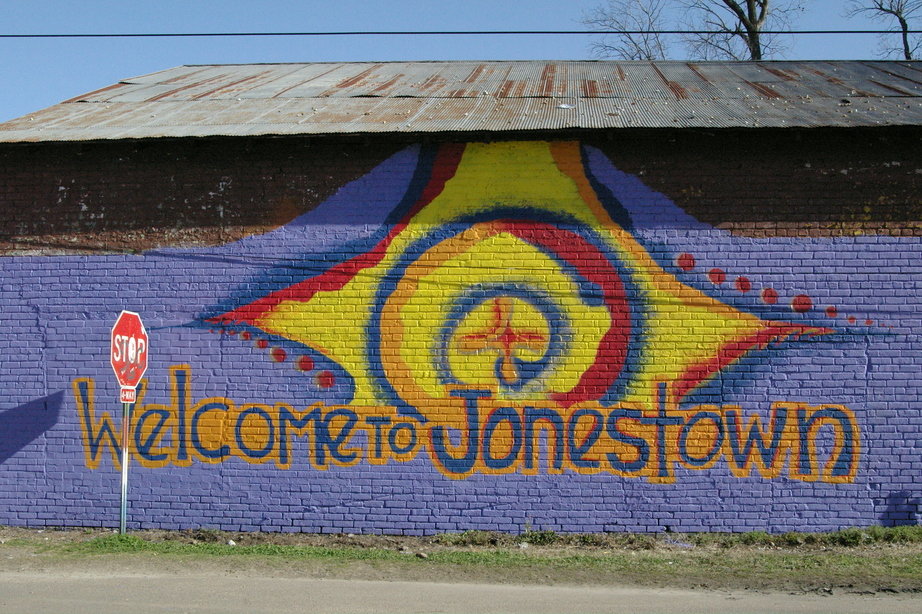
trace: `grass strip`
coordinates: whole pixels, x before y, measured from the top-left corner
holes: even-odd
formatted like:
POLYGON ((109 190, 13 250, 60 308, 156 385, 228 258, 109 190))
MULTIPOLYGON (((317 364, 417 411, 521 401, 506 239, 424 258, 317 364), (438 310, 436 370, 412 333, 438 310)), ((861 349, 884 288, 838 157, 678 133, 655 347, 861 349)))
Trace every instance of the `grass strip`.
POLYGON ((528 583, 626 584, 655 586, 808 590, 839 586, 851 590, 922 592, 922 527, 874 527, 815 534, 800 533, 770 534, 762 532, 739 534, 559 534, 552 531, 526 531, 517 535, 477 531, 412 538, 361 536, 303 536, 303 542, 272 543, 273 534, 241 534, 210 529, 121 535, 93 530, 71 531, 71 538, 41 530, 8 534, 0 548, 10 547, 53 558, 59 554, 71 561, 88 556, 168 555, 175 561, 221 561, 245 569, 252 560, 252 568, 317 569, 359 577, 370 569, 384 577, 455 581, 496 581, 528 583))
POLYGON ((752 549, 725 550, 719 548, 673 551, 593 551, 575 554, 567 552, 524 552, 490 548, 472 550, 450 549, 433 551, 420 558, 412 553, 383 548, 259 544, 234 546, 223 543, 185 543, 174 541, 148 541, 132 535, 107 535, 90 540, 61 547, 67 552, 82 554, 153 553, 168 555, 218 557, 267 557, 282 560, 322 560, 342 562, 370 561, 408 565, 470 567, 541 571, 553 574, 565 571, 575 574, 609 574, 643 583, 645 578, 662 580, 671 577, 706 578, 731 578, 735 583, 769 577, 781 582, 846 585, 860 575, 864 583, 898 586, 903 590, 922 590, 922 553, 901 550, 851 551, 847 548, 836 551, 794 551, 782 549, 752 549))
POLYGON ((175 555, 244 556, 357 560, 383 560, 405 558, 402 553, 380 548, 334 547, 264 544, 241 546, 233 546, 222 543, 200 543, 192 544, 175 541, 148 541, 132 535, 106 535, 84 542, 67 545, 63 548, 68 552, 90 554, 137 553, 144 552, 175 555))

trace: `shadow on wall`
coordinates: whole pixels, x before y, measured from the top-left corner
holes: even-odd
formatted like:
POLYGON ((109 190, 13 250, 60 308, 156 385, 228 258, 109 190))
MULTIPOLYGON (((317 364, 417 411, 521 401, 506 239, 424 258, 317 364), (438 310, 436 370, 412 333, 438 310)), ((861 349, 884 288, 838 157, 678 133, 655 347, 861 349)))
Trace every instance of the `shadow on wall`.
POLYGON ((889 494, 882 502, 887 506, 881 516, 881 525, 886 527, 903 526, 914 526, 919 524, 920 498, 909 491, 897 491, 889 494))
POLYGON ((0 412, 0 464, 4 463, 20 450, 42 434, 57 422, 65 393, 61 391, 14 408, 0 412))

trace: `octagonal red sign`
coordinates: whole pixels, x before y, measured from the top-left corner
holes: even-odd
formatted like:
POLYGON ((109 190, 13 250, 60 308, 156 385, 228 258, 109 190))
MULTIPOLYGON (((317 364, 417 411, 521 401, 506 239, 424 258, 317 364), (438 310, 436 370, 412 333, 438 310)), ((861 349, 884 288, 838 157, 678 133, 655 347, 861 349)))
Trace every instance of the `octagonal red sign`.
POLYGON ((136 399, 136 388, 148 367, 148 359, 149 339, 139 314, 128 311, 122 311, 112 329, 110 351, 110 362, 121 387, 120 400, 124 403, 133 403, 136 399))

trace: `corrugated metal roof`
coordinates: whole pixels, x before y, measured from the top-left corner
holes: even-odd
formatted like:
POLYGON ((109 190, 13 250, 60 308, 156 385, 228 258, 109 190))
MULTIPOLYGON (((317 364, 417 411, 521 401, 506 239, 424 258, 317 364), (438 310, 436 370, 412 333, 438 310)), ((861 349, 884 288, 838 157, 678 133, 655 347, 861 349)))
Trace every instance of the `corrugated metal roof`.
POLYGON ((0 125, 0 142, 70 141, 199 136, 531 131, 536 130, 637 128, 832 127, 922 125, 922 62, 843 61, 749 62, 501 61, 497 62, 418 62, 275 64, 183 66, 129 79, 0 125))

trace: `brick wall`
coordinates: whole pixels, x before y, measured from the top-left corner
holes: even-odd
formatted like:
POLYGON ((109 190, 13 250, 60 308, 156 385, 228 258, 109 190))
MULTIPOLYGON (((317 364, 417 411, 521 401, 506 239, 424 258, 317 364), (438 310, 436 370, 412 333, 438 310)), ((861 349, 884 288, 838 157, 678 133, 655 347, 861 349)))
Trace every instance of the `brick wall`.
POLYGON ((253 140, 214 140, 194 139, 186 141, 165 140, 124 143, 55 144, 8 146, 0 151, 0 211, 0 253, 21 253, 25 251, 87 253, 143 250, 166 245, 213 245, 228 242, 288 222, 325 199, 342 185, 365 173, 400 148, 397 144, 377 143, 368 148, 361 142, 351 144, 310 141, 305 139, 253 140))
POLYGON ((0 378, 0 523, 41 526, 114 526, 118 515, 120 403, 109 361, 109 332, 120 309, 140 312, 150 337, 149 368, 133 409, 129 524, 143 527, 416 534, 463 530, 660 531, 828 530, 855 525, 918 523, 922 410, 919 397, 920 224, 918 130, 766 131, 732 132, 635 132, 559 140, 399 143, 385 140, 231 139, 10 146, 0 150, 0 378))

